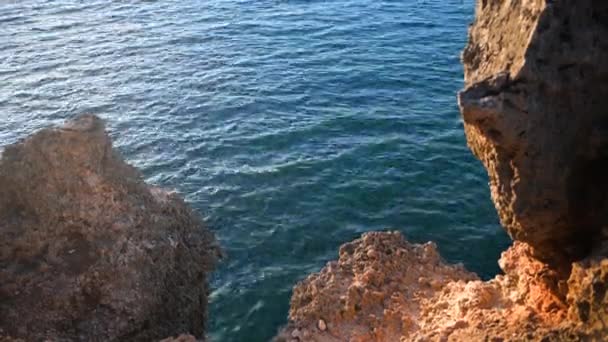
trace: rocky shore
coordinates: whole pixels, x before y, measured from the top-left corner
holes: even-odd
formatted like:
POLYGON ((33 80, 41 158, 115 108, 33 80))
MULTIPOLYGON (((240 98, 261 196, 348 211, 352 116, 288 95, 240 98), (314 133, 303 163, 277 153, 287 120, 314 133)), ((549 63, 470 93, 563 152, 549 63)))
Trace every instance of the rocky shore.
POLYGON ((447 265, 440 257, 433 244, 411 245, 399 233, 369 233, 341 247, 338 261, 330 262, 319 273, 313 274, 295 286, 289 314, 289 324, 276 336, 277 341, 602 341, 608 338, 608 184, 605 180, 608 170, 608 2, 591 0, 575 1, 552 1, 478 0, 476 18, 469 31, 469 42, 462 55, 465 72, 465 88, 458 97, 469 147, 488 170, 491 194, 503 225, 515 243, 502 254, 499 264, 504 273, 485 283, 460 266, 447 265))
MULTIPOLYGON (((294 286, 288 325, 277 334, 275 341, 354 341, 605 341, 608 337, 608 180, 608 21, 608 1, 598 0, 560 1, 538 0, 477 0, 476 16, 462 58, 465 71, 465 88, 458 97, 468 145, 488 171, 491 195, 503 225, 514 241, 498 261, 503 273, 486 282, 460 265, 450 265, 441 258, 434 243, 411 244, 398 232, 372 232, 340 247, 339 258, 294 286)), ((6 147, 0 160, 0 341, 189 341, 204 339, 208 289, 207 278, 221 254, 214 236, 177 194, 145 184, 139 172, 124 162, 114 149, 102 119, 86 114, 58 128, 43 129, 23 141, 6 147)))
POLYGON ((138 171, 125 163, 112 146, 103 122, 95 116, 84 115, 60 128, 45 128, 19 143, 6 147, 0 160, 0 340, 51 341, 150 341, 187 332, 201 338, 204 334, 207 299, 207 274, 213 269, 219 254, 219 249, 211 232, 204 227, 199 217, 175 194, 144 183, 138 171))

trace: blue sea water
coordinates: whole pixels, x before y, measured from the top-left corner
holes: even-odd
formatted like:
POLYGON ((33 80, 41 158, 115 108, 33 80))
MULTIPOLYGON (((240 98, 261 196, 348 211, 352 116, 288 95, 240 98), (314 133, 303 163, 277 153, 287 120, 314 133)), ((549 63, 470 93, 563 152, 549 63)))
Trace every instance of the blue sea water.
POLYGON ((473 16, 474 0, 257 0, 109 1, 0 1, 0 145, 9 144, 40 128, 88 111, 107 118, 115 144, 129 161, 141 169, 150 182, 176 189, 205 216, 229 256, 212 277, 209 332, 212 341, 268 341, 286 320, 292 285, 336 257, 339 245, 372 230, 400 229, 412 242, 434 241, 449 262, 461 262, 486 278, 497 272, 496 259, 508 243, 490 200, 485 171, 467 148, 454 94, 462 87, 462 70, 458 56, 466 41, 466 29, 473 16))

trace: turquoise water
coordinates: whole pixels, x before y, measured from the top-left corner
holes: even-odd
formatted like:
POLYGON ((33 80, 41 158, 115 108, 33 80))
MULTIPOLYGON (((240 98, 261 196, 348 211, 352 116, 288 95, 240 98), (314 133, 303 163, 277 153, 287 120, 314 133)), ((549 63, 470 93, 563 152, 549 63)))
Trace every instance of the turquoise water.
POLYGON ((459 54, 466 41, 466 29, 473 16, 473 0, 337 0, 333 1, 275 0, 243 1, 227 0, 185 1, 1 1, 0 6, 0 146, 12 142, 36 129, 84 112, 94 112, 107 119, 116 144, 130 162, 142 169, 148 181, 179 190, 204 215, 229 255, 212 278, 210 335, 213 341, 267 341, 285 321, 293 284, 337 256, 338 246, 369 230, 399 229, 412 241, 436 241, 447 260, 461 263, 487 277, 497 272, 496 260, 509 241, 498 223, 490 198, 484 169, 467 149, 454 95, 463 86, 459 54))

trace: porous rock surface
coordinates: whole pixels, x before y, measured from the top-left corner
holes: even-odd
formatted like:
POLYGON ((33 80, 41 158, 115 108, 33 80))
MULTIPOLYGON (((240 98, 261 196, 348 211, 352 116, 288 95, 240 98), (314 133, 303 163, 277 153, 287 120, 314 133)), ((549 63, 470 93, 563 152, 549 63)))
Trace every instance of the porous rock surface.
POLYGON ((294 288, 288 324, 277 336, 276 341, 603 341, 608 340, 608 125, 608 0, 477 0, 475 21, 469 31, 469 42, 463 54, 466 88, 458 96, 469 147, 485 166, 489 174, 491 194, 503 225, 515 241, 498 262, 504 273, 484 282, 460 267, 446 265, 439 257, 433 245, 411 245, 397 233, 369 233, 341 248, 338 262, 331 262, 318 273, 311 275, 294 288))
POLYGON ((478 0, 475 21, 469 31, 469 42, 463 53, 466 89, 458 95, 468 144, 489 173, 491 194, 503 225, 513 239, 529 243, 535 250, 536 256, 556 267, 568 267, 570 262, 583 258, 607 238, 605 229, 608 225, 608 97, 608 0, 565 0, 557 1, 535 0, 478 0))
POLYGON ((340 248, 339 260, 330 262, 320 273, 311 275, 294 288, 289 316, 294 323, 288 332, 306 341, 366 341, 370 340, 389 341, 399 341, 400 337, 417 329, 423 299, 430 297, 450 281, 467 281, 477 279, 475 275, 467 271, 461 266, 451 266, 443 263, 434 244, 416 245, 410 244, 398 233, 373 233, 363 234, 362 238, 346 244, 340 248), (320 329, 319 324, 324 325, 326 329, 320 329))
POLYGON ((459 265, 449 265, 443 261, 432 243, 421 245, 408 243, 399 232, 375 232, 364 234, 361 238, 341 247, 338 261, 329 263, 318 273, 309 276, 294 288, 289 315, 290 323, 277 336, 276 341, 354 342, 373 341, 509 341, 538 340, 545 338, 559 338, 563 340, 576 340, 585 336, 572 322, 566 319, 569 315, 567 302, 560 296, 556 274, 545 264, 534 258, 529 245, 517 242, 503 254, 499 263, 505 274, 485 282, 459 265))
POLYGON ((213 235, 203 227, 201 220, 178 196, 162 189, 146 185, 138 171, 125 163, 112 146, 103 122, 95 116, 84 115, 60 128, 45 128, 21 142, 6 147, 0 160, 0 340, 19 339, 30 341, 149 341, 183 333, 203 336, 208 292, 206 274, 214 267, 219 251, 213 235))

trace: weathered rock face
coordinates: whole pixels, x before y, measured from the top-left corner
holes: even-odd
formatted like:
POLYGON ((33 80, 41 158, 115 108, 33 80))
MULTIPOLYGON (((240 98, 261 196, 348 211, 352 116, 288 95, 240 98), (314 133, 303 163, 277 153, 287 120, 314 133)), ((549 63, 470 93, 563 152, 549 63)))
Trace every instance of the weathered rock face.
POLYGON ((556 1, 536 0, 479 0, 477 4, 476 19, 470 30, 468 45, 463 54, 466 88, 459 96, 468 144, 488 170, 492 197, 504 226, 513 238, 530 243, 538 257, 558 267, 568 266, 570 261, 580 259, 607 236, 602 230, 608 225, 608 74, 608 2, 601 0, 556 1))
POLYGON ((579 262, 573 264, 572 271, 568 281, 568 289, 567 302, 569 306, 569 312, 568 319, 573 322, 577 322, 574 329, 587 339, 592 339, 598 341, 604 341, 608 336, 608 260, 605 256, 592 256, 583 261, 579 262))
POLYGON ((608 259, 594 258, 575 264, 567 284, 561 279, 559 274, 533 256, 531 247, 525 243, 517 242, 503 254, 499 262, 504 273, 485 283, 461 267, 448 265, 442 261, 433 244, 418 245, 410 244, 398 233, 366 233, 362 238, 341 246, 339 261, 329 263, 319 273, 313 274, 294 287, 289 316, 290 322, 277 336, 276 341, 337 342, 394 341, 560 341, 603 340, 608 334, 608 327, 605 322, 608 315, 608 259))
POLYGON ((567 314, 559 299, 550 292, 543 291, 546 287, 544 282, 529 280, 544 269, 543 264, 529 258, 524 245, 518 245, 503 256, 503 266, 507 271, 526 270, 519 276, 501 276, 489 282, 483 282, 460 266, 451 266, 444 263, 433 244, 418 245, 410 244, 398 233, 366 233, 362 238, 341 246, 339 260, 328 264, 321 272, 310 276, 295 287, 291 303, 290 324, 277 339, 326 342, 353 341, 435 341, 451 339, 462 340, 483 340, 487 337, 511 336, 514 332, 521 337, 529 333, 534 333, 534 329, 524 327, 524 323, 532 319, 541 322, 556 321, 567 314), (521 318, 506 321, 506 316, 521 318))
POLYGON ((419 329, 422 301, 432 296, 449 282, 458 281, 462 282, 477 279, 475 275, 467 271, 461 266, 451 266, 443 263, 434 244, 416 245, 410 244, 398 233, 367 233, 362 238, 341 246, 339 261, 329 263, 321 272, 310 276, 294 288, 289 316, 293 323, 283 335, 296 335, 303 341, 399 341, 401 336, 406 336, 419 329))
POLYGON ((102 121, 94 116, 82 116, 60 128, 42 130, 24 141, 6 148, 0 161, 0 334, 28 340, 147 341, 188 332, 198 336, 203 335, 207 298, 206 273, 213 268, 219 251, 212 234, 202 226, 200 219, 180 198, 161 189, 147 186, 137 171, 125 163, 113 149, 102 121))

